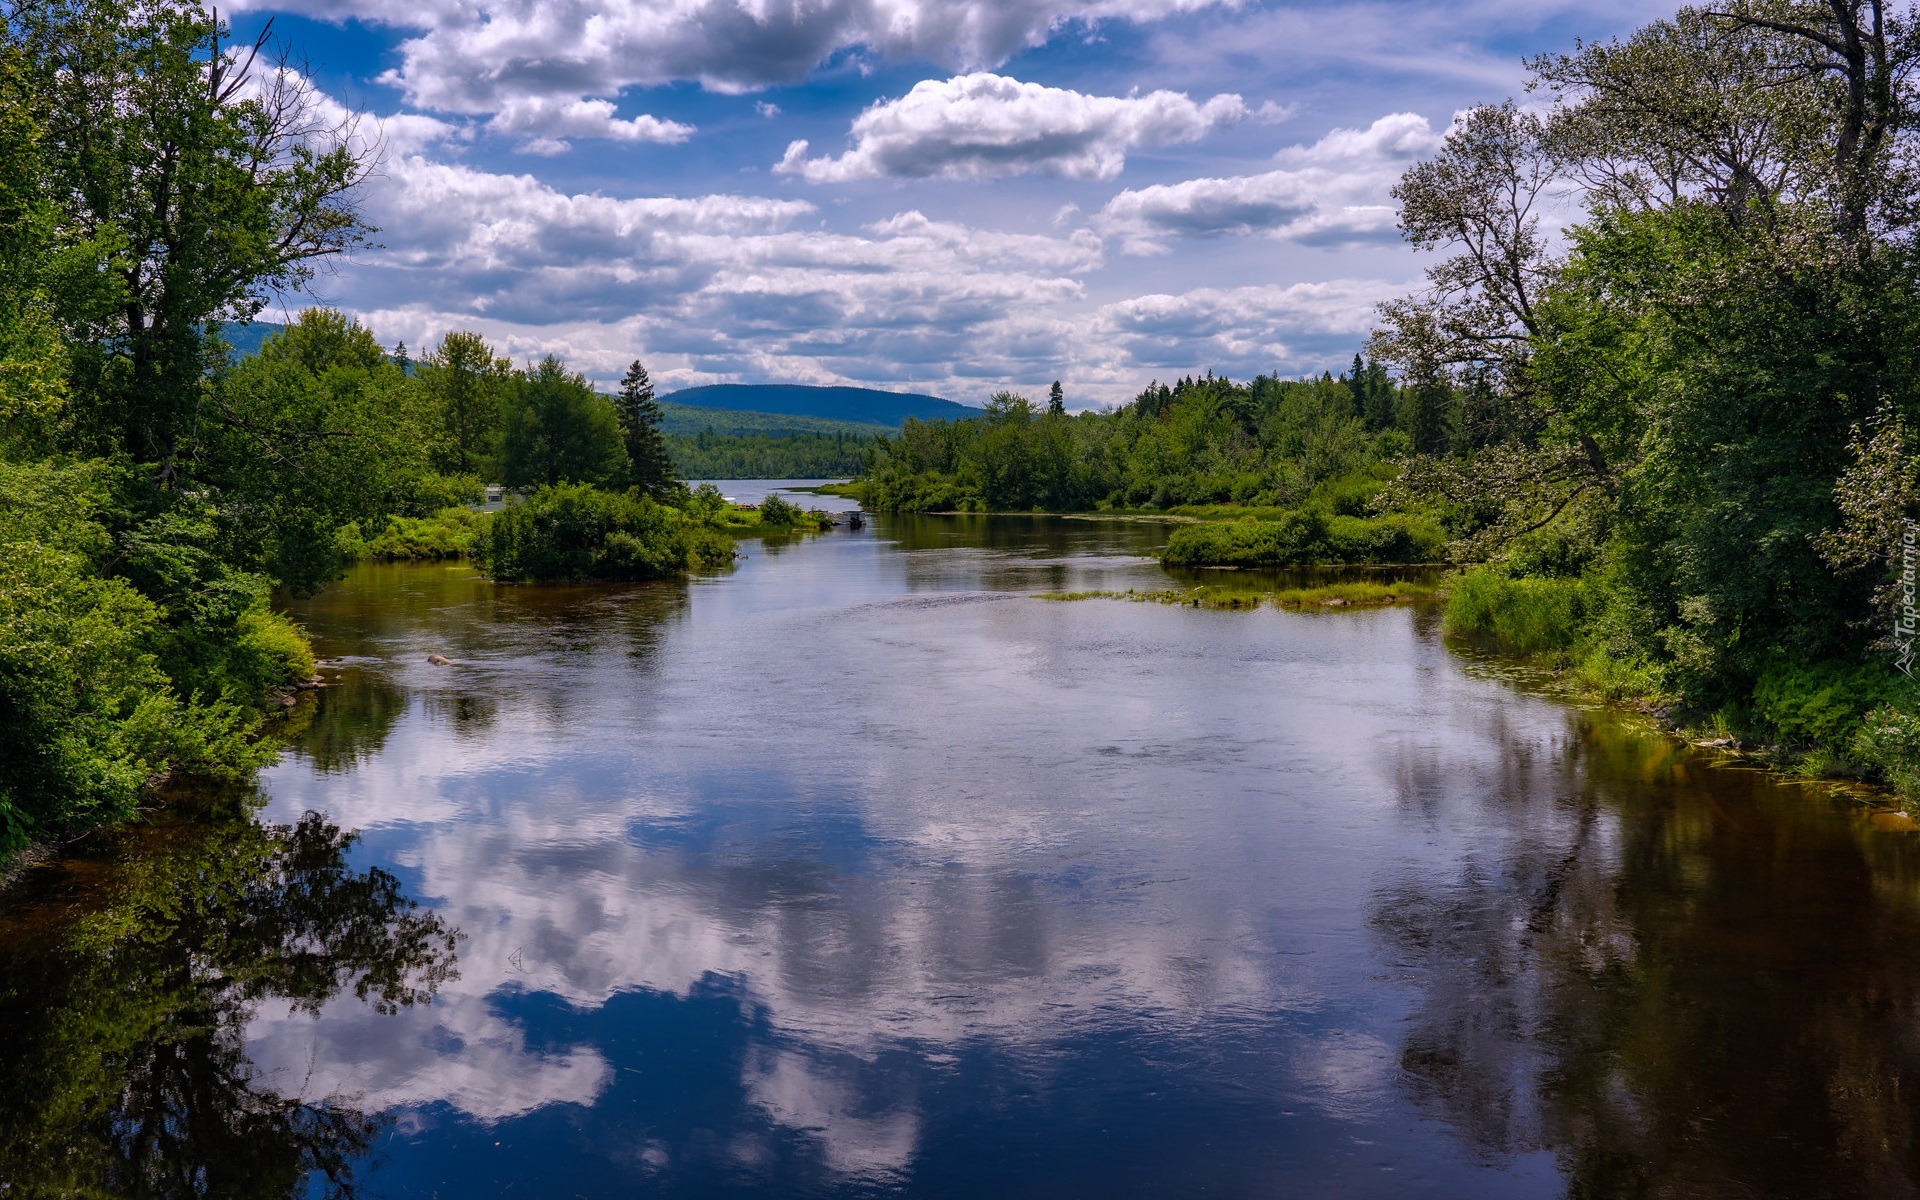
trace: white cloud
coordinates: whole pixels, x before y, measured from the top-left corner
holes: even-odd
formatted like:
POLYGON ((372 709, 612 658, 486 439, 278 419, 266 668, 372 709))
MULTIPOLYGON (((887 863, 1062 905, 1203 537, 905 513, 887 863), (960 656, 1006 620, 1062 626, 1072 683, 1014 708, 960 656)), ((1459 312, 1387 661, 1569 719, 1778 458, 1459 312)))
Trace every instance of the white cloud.
POLYGON ((1121 172, 1130 149, 1195 141, 1216 128, 1246 119, 1250 112, 1240 96, 1226 93, 1197 104, 1185 94, 1163 91, 1128 97, 1094 96, 984 72, 921 82, 903 98, 878 102, 856 118, 851 127, 852 148, 837 158, 807 159, 808 142, 795 141, 774 169, 817 183, 886 177, 980 179, 1041 172, 1081 179, 1111 179, 1121 172))
MULTIPOLYGON (((555 352, 599 381, 612 381, 639 355, 664 387, 747 380, 861 384, 926 391, 974 402, 1003 387, 1041 391, 1052 378, 1070 379, 1076 403, 1119 401, 1132 395, 1150 375, 1215 368, 1241 377, 1262 370, 1315 370, 1348 358, 1368 327, 1372 303, 1402 285, 1350 280, 1285 288, 1219 288, 1140 296, 1106 275, 1116 216, 1104 212, 1084 226, 1068 208, 1032 232, 986 229, 910 208, 851 229, 829 228, 829 214, 805 200, 734 194, 624 197, 561 191, 531 174, 503 174, 412 152, 392 157, 365 190, 364 209, 383 245, 330 281, 325 299, 362 317, 385 339, 423 347, 451 329, 477 329, 518 361, 555 352)), ((1327 169, 1409 149, 1420 131, 1388 121, 1281 154, 1292 170, 1327 169)), ((414 144, 456 140, 467 127, 417 118, 414 144)))
POLYGON ((523 152, 543 154, 560 153, 570 148, 565 138, 603 138, 617 141, 680 144, 691 136, 695 127, 643 114, 629 119, 617 119, 615 106, 610 101, 587 99, 561 100, 533 97, 520 97, 507 101, 487 124, 488 131, 513 136, 528 136, 530 140, 520 145, 523 152))
POLYGON ((357 19, 424 31, 401 45, 402 64, 389 75, 414 105, 447 112, 492 113, 514 98, 612 96, 627 87, 691 80, 721 92, 751 91, 775 83, 797 82, 837 52, 857 48, 896 60, 917 59, 962 69, 996 65, 1020 49, 1040 44, 1063 23, 1071 20, 1151 22, 1178 12, 1238 6, 1239 0, 783 0, 490 0, 421 0, 399 9, 387 0, 242 0, 233 7, 291 11, 328 20, 357 19))
POLYGON ((1397 112, 1379 119, 1366 129, 1335 129, 1312 145, 1287 148, 1275 156, 1282 168, 1257 175, 1199 179, 1120 192, 1099 212, 1094 223, 1103 232, 1120 238, 1127 253, 1166 253, 1168 238, 1262 235, 1324 245, 1397 238, 1397 213, 1388 192, 1411 162, 1437 150, 1442 138, 1423 115, 1397 112))
POLYGON ((1084 335, 1090 344, 1111 347, 1115 363, 1123 366, 1123 377, 1137 379, 1141 372, 1191 371, 1199 364, 1236 367, 1241 378, 1258 371, 1292 373, 1304 364, 1340 360, 1352 353, 1373 326, 1378 302, 1408 290, 1407 282, 1344 279, 1323 282, 1226 288, 1201 288, 1178 294, 1145 295, 1105 305, 1094 314, 1084 335))

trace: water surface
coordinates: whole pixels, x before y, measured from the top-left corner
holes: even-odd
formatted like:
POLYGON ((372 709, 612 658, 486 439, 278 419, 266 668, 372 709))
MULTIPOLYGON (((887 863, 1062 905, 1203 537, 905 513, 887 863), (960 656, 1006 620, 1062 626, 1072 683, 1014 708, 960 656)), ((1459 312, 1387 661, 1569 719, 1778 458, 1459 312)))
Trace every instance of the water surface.
POLYGON ((1296 613, 1032 598, 1035 592, 1163 587, 1157 525, 1016 518, 916 518, 763 545, 724 575, 637 587, 496 587, 461 566, 366 566, 298 611, 338 668, 250 818, 220 796, 34 878, 0 915, 0 1058, 21 1082, 0 1103, 0 1194, 59 1194, 75 1180, 109 1180, 108 1194, 455 1196, 1893 1196, 1914 1194, 1920 1025, 1920 855, 1904 824, 1825 791, 1726 768, 1617 719, 1547 700, 1442 643, 1431 609, 1296 613))

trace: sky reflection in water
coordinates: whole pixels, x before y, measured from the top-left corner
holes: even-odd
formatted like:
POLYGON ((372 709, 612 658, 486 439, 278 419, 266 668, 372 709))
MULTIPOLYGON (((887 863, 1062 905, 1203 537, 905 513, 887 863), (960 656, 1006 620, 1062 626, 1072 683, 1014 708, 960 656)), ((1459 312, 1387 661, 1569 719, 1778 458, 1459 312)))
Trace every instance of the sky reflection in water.
POLYGON ((494 588, 460 567, 368 567, 302 608, 323 650, 347 663, 296 753, 267 774, 268 819, 290 825, 309 809, 361 834, 354 865, 382 867, 465 940, 434 1002, 383 1014, 343 993, 311 1013, 262 1005, 245 1029, 256 1085, 298 1101, 342 1096, 389 1121, 361 1176, 367 1195, 866 1195, 1562 1195, 1898 1194, 1914 1173, 1915 857, 1912 841, 1817 793, 1707 766, 1663 740, 1520 693, 1439 643, 1431 610, 1296 614, 1030 599, 1048 589, 1163 587, 1153 526, 1062 521, 916 519, 763 547, 720 578, 625 588, 494 588))

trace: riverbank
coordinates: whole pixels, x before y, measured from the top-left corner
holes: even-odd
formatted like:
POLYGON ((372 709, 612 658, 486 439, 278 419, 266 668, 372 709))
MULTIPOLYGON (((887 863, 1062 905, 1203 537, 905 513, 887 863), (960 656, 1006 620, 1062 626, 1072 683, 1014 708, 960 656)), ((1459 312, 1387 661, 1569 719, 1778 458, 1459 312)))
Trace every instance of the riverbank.
POLYGON ((1098 590, 1036 593, 1033 598, 1052 601, 1072 601, 1108 599, 1232 610, 1257 608, 1266 605, 1286 610, 1335 610, 1350 607, 1376 607, 1418 603, 1444 595, 1437 584, 1412 581, 1389 583, 1358 581, 1312 587, 1264 590, 1202 585, 1185 589, 1137 590, 1098 590))

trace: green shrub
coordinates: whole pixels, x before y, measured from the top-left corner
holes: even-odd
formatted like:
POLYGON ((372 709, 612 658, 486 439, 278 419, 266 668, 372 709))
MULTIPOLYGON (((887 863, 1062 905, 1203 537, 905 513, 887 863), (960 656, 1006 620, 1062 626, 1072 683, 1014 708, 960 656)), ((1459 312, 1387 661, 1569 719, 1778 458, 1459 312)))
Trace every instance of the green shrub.
POLYGON ((496 579, 514 581, 639 580, 666 577, 693 568, 729 561, 733 555, 731 539, 681 512, 633 491, 618 494, 583 485, 564 484, 540 489, 525 501, 496 514, 476 543, 476 555, 487 574, 496 579))
POLYGON ((776 494, 770 494, 759 504, 759 517, 762 524, 772 526, 791 527, 806 522, 805 512, 776 494))
POLYGON ((1319 561, 1326 542, 1328 518, 1324 510, 1318 508, 1292 511, 1272 521, 1210 522, 1176 528, 1161 556, 1163 564, 1175 566, 1245 566, 1286 565, 1319 561))
POLYGON ((358 558, 380 561, 418 561, 460 558, 472 555, 492 515, 463 507, 446 507, 426 517, 393 516, 377 536, 360 542, 358 558))
MULTIPOLYGON (((162 631, 162 611, 124 580, 97 576, 88 557, 38 542, 9 540, 0 545, 0 859, 35 838, 129 817, 149 780, 177 767, 220 778, 245 774, 272 756, 270 748, 250 738, 259 714, 225 699, 182 701, 152 650, 162 631)), ((304 640, 281 619, 267 615, 249 623, 250 648, 267 672, 304 652, 304 640)), ((310 653, 304 659, 306 675, 313 669, 310 653)))
POLYGON ((1326 556, 1320 561, 1347 563, 1434 563, 1443 559, 1447 542, 1445 533, 1429 521, 1403 513, 1393 513, 1381 517, 1369 518, 1335 515, 1328 523, 1326 556))
POLYGON ((404 481, 396 498, 396 508, 399 514, 410 517, 442 516, 445 511, 480 502, 485 496, 485 486, 479 476, 471 474, 454 474, 446 475, 430 472, 422 472, 404 481))
POLYGON ((1577 579, 1512 578, 1485 568, 1463 573, 1450 588, 1444 620, 1446 632, 1493 642, 1505 650, 1525 654, 1562 654, 1572 651, 1598 606, 1587 582, 1577 579))
POLYGON ((236 624, 232 655, 235 666, 233 674, 251 684, 250 693, 262 693, 271 688, 304 682, 312 678, 316 668, 316 659, 311 645, 304 633, 289 617, 274 611, 262 601, 242 615, 236 624))
POLYGON ((1388 486, 1388 480, 1373 472, 1355 472, 1321 481, 1311 492, 1309 499, 1323 504, 1337 516, 1363 516, 1368 512, 1372 503, 1388 486))
POLYGON ((1912 685, 1895 671, 1879 663, 1821 662, 1803 665, 1776 658, 1763 671, 1752 692, 1752 714, 1768 735, 1782 742, 1821 746, 1846 746, 1853 740, 1868 712, 1913 700, 1912 685))
POLYGON ((1443 532, 1425 520, 1399 513, 1376 518, 1331 515, 1317 504, 1282 512, 1273 520, 1201 523, 1177 528, 1162 553, 1163 564, 1178 566, 1284 566, 1326 563, 1409 563, 1438 561, 1446 542, 1443 532))
POLYGON ((1902 797, 1910 800, 1920 796, 1920 716, 1901 708, 1882 706, 1867 713, 1861 720, 1854 734, 1850 748, 1853 757, 1863 764, 1878 771, 1902 797))

